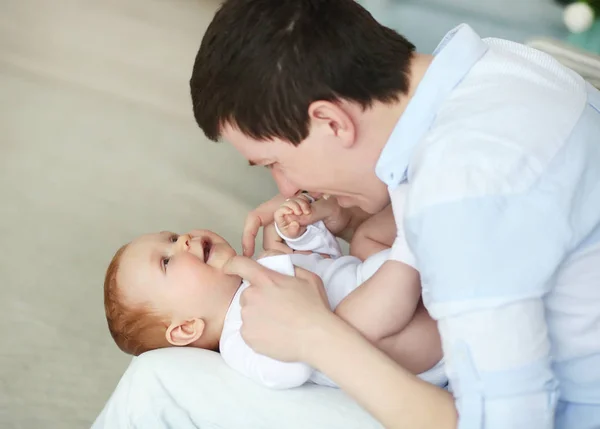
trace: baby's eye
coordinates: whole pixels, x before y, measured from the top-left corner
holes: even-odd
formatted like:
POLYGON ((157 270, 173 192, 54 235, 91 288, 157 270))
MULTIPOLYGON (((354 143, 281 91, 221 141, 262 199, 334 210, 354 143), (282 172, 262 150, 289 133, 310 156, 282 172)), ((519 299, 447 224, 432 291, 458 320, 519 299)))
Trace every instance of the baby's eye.
POLYGON ((166 269, 168 264, 169 264, 170 258, 164 258, 162 261, 163 268, 166 269))
POLYGON ((174 243, 177 242, 177 241, 179 237, 176 235, 174 235, 170 237, 170 242, 174 243))

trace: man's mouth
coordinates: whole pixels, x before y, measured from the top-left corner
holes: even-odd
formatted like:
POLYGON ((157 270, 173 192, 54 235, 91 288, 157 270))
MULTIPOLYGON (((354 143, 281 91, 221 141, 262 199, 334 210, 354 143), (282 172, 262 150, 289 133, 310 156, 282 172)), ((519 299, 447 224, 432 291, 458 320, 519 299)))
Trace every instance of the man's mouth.
POLYGON ((207 238, 203 238, 202 241, 202 245, 204 261, 206 263, 208 262, 212 248, 212 242, 207 238))

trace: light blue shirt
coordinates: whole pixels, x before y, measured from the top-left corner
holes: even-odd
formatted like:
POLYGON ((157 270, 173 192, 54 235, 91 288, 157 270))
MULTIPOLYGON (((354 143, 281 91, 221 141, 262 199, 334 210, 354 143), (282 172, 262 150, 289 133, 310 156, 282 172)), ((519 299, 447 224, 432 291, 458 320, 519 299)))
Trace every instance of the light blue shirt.
POLYGON ((541 428, 582 429, 600 428, 600 93, 579 76, 545 54, 513 42, 496 39, 481 39, 469 26, 463 25, 450 32, 436 50, 434 60, 384 148, 375 172, 388 185, 396 217, 404 223, 399 240, 405 237, 422 277, 424 303, 439 325, 447 369, 460 417, 460 429, 536 429, 541 428))

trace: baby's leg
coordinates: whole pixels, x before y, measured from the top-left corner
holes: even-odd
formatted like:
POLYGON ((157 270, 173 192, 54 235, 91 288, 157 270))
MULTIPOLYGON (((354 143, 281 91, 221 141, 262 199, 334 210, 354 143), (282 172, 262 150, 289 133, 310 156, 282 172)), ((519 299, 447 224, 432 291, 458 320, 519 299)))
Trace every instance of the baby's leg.
POLYGON ((399 332, 377 341, 375 345, 387 354, 401 366, 415 374, 420 374, 434 367, 442 358, 442 350, 440 337, 436 321, 431 318, 424 306, 420 301, 416 310, 413 318, 405 328, 399 332))
POLYGON ((392 206, 388 205, 385 209, 369 218, 357 228, 350 244, 350 254, 364 261, 365 259, 374 254, 391 247, 396 236, 396 225, 392 210, 392 206))
MULTIPOLYGON (((412 318, 404 328, 386 337, 375 340, 376 335, 364 331, 360 318, 350 317, 346 314, 340 316, 352 324, 378 347, 396 361, 399 365, 415 374, 420 374, 434 367, 442 358, 441 342, 437 324, 430 316, 420 300, 412 318)), ((396 237, 396 226, 391 204, 382 211, 368 219, 357 229, 350 246, 350 254, 364 260, 374 254, 391 247, 396 237)), ((373 300, 372 291, 363 290, 359 288, 346 298, 340 307, 355 303, 359 306, 355 310, 362 314, 369 314, 369 304, 372 300, 379 309, 383 311, 382 305, 373 300)), ((391 297, 387 294, 387 301, 395 302, 391 297)), ((401 301, 410 300, 409 296, 401 301)), ((347 307, 348 311, 353 309, 347 307)))

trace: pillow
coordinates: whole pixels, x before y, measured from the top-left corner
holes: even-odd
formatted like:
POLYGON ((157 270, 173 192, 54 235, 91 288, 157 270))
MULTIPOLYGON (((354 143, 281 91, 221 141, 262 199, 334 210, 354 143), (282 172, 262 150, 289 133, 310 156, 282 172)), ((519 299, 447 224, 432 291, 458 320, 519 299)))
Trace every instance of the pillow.
POLYGON ((228 367, 218 353, 192 348, 169 348, 149 352, 134 358, 102 412, 93 425, 92 429, 164 429, 168 428, 237 429, 245 428, 280 429, 284 428, 297 429, 316 428, 341 429, 379 429, 383 427, 339 389, 307 384, 299 388, 280 391, 267 389, 242 376, 228 367))

